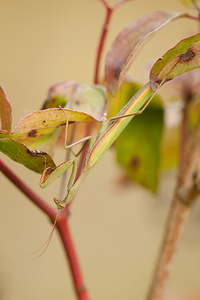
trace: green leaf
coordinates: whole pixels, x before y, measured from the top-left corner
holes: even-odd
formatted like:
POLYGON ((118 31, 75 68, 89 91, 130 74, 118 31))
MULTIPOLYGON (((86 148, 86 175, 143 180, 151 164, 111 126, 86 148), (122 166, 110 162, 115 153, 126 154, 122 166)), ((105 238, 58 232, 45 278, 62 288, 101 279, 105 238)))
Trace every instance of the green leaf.
POLYGON ((120 87, 115 97, 113 97, 109 92, 108 95, 109 104, 108 111, 108 119, 117 115, 118 113, 126 104, 137 92, 141 87, 139 84, 127 81, 125 81, 120 87))
POLYGON ((26 146, 19 142, 15 140, 7 138, 3 138, 1 139, 0 140, 0 151, 9 157, 13 160, 24 165, 26 167, 38 173, 42 174, 43 171, 45 167, 49 167, 53 169, 57 167, 52 159, 47 153, 39 151, 32 151, 26 147, 26 146), (46 163, 45 165, 45 161, 46 159, 46 163))
POLYGON ((177 166, 179 160, 178 153, 179 155, 180 141, 180 126, 176 126, 178 125, 171 127, 165 127, 164 129, 162 143, 161 156, 161 169, 166 170, 167 170, 176 166, 177 166))
POLYGON ((61 107, 63 108, 65 107, 67 103, 66 99, 65 99, 62 97, 55 95, 54 97, 46 100, 45 101, 42 107, 42 109, 57 108, 61 107))
POLYGON ((63 81, 55 84, 49 89, 48 96, 43 106, 43 110, 44 109, 52 107, 57 107, 61 106, 73 110, 86 113, 92 116, 96 119, 100 121, 106 116, 107 112, 107 95, 106 90, 103 86, 99 85, 88 85, 80 84, 76 82, 72 81, 63 81))
POLYGON ((106 86, 113 96, 115 95, 133 61, 136 56, 139 47, 148 36, 155 32, 159 30, 173 20, 182 17, 187 17, 187 15, 180 13, 172 12, 156 11, 158 12, 153 12, 140 18, 132 24, 122 30, 116 38, 106 56, 105 71, 106 86))
POLYGON ((163 128, 163 110, 159 103, 158 97, 155 97, 152 103, 145 110, 141 115, 135 117, 129 124, 121 134, 117 140, 115 144, 117 156, 117 160, 120 165, 125 169, 126 174, 128 178, 144 186, 153 192, 157 189, 160 164, 160 146, 163 128))
POLYGON ((10 138, 10 132, 5 130, 1 130, 0 133, 0 139, 5 138, 10 138))
POLYGON ((155 91, 159 86, 165 82, 174 78, 186 72, 200 67, 200 33, 193 36, 182 40, 174 47, 165 53, 162 58, 157 61, 152 68, 150 74, 150 82, 152 90, 155 91))
POLYGON ((12 111, 11 106, 2 87, 0 84, 0 114, 1 126, 1 130, 5 130, 9 131, 11 130, 12 116, 12 111))

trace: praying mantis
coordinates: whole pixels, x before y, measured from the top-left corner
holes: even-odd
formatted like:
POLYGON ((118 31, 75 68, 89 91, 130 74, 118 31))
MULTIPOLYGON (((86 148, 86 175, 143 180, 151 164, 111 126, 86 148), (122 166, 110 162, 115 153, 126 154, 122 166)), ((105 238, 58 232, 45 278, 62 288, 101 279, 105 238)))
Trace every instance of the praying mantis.
MULTIPOLYGON (((103 121, 102 126, 97 137, 93 143, 92 137, 87 137, 73 144, 74 145, 84 141, 88 141, 88 149, 82 172, 80 176, 77 181, 75 181, 77 169, 77 163, 75 159, 71 159, 67 161, 59 166, 54 170, 48 168, 43 171, 40 182, 40 186, 44 188, 64 172, 72 166, 72 169, 69 180, 67 184, 67 193, 66 197, 62 201, 54 197, 54 201, 59 209, 63 208, 68 204, 69 204, 76 194, 80 186, 88 174, 100 159, 106 151, 115 141, 120 134, 129 123, 134 116, 142 113, 151 100, 155 94, 152 90, 149 83, 148 83, 140 89, 129 101, 122 109, 117 115, 117 116, 103 121)), ((70 148, 73 145, 65 146, 66 149, 70 148)), ((66 131, 67 129, 68 122, 66 122, 66 131)))

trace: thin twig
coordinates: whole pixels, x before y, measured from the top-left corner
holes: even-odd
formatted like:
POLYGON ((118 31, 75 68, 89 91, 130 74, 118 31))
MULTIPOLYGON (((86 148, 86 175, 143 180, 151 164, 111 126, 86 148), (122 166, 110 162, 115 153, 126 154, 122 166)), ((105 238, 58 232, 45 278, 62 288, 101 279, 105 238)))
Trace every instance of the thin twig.
POLYGON ((100 37, 97 53, 96 60, 95 68, 94 83, 97 84, 99 83, 99 71, 100 63, 104 46, 108 31, 108 28, 110 23, 111 17, 113 12, 123 4, 132 0, 124 0, 118 1, 115 5, 111 6, 107 1, 103 0, 99 0, 104 6, 106 10, 106 17, 103 25, 102 30, 100 37))
POLYGON ((113 10, 113 8, 107 5, 106 1, 101 1, 104 5, 106 9, 106 16, 105 21, 103 26, 102 31, 100 38, 99 46, 98 47, 96 59, 95 72, 94 79, 94 83, 97 84, 99 83, 99 72, 100 62, 103 50, 104 45, 108 30, 108 25, 109 25, 113 10))

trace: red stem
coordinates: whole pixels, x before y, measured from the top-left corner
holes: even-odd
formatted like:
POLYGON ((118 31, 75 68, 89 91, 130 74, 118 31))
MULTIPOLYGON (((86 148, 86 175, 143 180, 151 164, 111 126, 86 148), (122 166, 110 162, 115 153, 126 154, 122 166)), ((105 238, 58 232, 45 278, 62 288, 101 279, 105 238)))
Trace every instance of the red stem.
POLYGON ((104 5, 106 9, 106 16, 105 21, 103 26, 102 31, 100 38, 99 44, 97 52, 96 60, 95 71, 94 79, 94 83, 97 84, 99 83, 99 72, 100 62, 104 45, 108 30, 108 24, 109 26, 111 16, 113 11, 113 7, 110 7, 105 1, 101 1, 104 5))
POLYGON ((70 266, 73 279, 74 288, 76 292, 78 300, 89 300, 89 296, 87 291, 85 287, 83 279, 78 260, 76 253, 71 236, 69 229, 68 222, 66 216, 63 214, 64 215, 59 218, 59 220, 57 224, 57 228, 60 234, 60 237, 62 241, 67 258, 70 266))
POLYGON ((99 0, 104 6, 106 10, 106 16, 105 20, 100 37, 100 39, 98 48, 97 52, 95 68, 94 83, 97 84, 99 83, 99 72, 100 62, 102 55, 103 49, 107 35, 111 17, 113 12, 123 4, 132 0, 120 0, 114 5, 113 6, 109 5, 107 1, 105 0, 99 0))

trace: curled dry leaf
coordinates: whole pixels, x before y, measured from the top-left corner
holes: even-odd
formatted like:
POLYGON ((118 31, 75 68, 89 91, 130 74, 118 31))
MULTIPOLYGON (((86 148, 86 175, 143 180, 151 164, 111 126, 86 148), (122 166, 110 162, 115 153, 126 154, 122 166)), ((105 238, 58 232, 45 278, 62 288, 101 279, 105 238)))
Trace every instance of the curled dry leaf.
POLYGON ((105 69, 105 73, 106 83, 108 89, 111 93, 114 96, 122 82, 126 73, 132 64, 135 57, 136 51, 146 37, 157 31, 170 22, 175 19, 182 17, 186 17, 188 15, 174 12, 157 11, 142 17, 132 24, 121 31, 113 43, 106 57, 105 69))
POLYGON ((200 67, 200 33, 190 37, 182 40, 174 47, 165 53, 162 58, 161 58, 155 63, 150 72, 150 84, 153 91, 155 91, 159 86, 159 85, 180 75, 186 72, 200 67))
POLYGON ((1 126, 1 130, 5 130, 10 131, 11 129, 12 116, 11 112, 12 112, 11 106, 2 87, 0 84, 0 112, 1 126))

